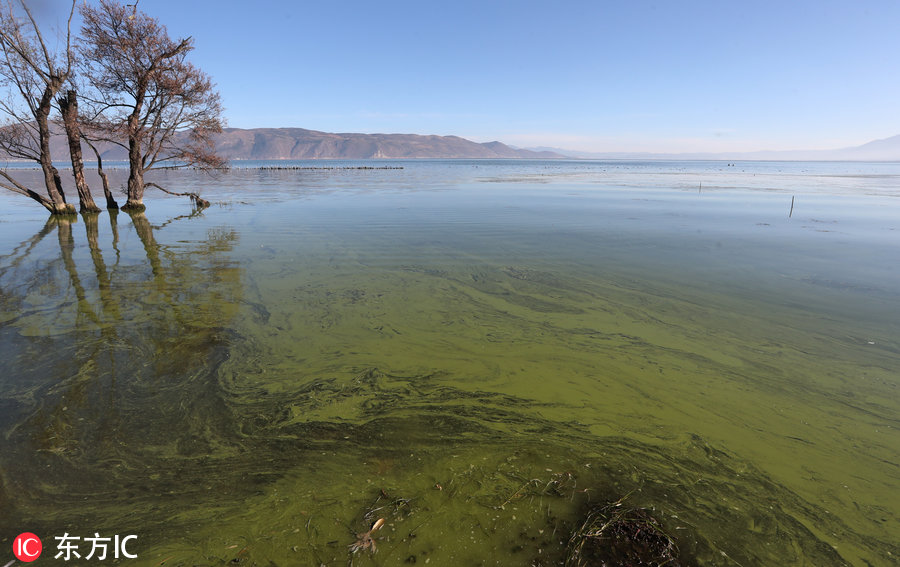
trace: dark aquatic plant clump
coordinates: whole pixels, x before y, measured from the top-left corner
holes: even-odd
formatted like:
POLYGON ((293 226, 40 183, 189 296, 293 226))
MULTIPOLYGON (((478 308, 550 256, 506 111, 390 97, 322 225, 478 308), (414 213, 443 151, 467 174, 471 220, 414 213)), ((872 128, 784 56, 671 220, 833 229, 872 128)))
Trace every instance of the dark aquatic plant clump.
POLYGON ((684 565, 678 558, 679 552, 675 541, 663 531, 660 525, 646 509, 625 507, 621 500, 612 504, 594 508, 588 514, 585 521, 569 540, 565 567, 680 567, 684 565))

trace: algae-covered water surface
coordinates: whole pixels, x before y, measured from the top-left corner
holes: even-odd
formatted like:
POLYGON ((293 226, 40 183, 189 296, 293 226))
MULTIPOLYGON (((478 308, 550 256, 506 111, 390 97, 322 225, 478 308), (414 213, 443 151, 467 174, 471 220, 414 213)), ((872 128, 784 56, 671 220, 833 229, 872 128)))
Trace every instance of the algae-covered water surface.
POLYGON ((192 212, 188 200, 149 195, 147 213, 48 220, 43 210, 13 195, 0 195, 0 536, 0 564, 12 559, 13 538, 24 531, 40 535, 45 551, 35 564, 95 564, 87 537, 136 535, 116 565, 574 565, 570 537, 598 506, 639 510, 676 544, 681 565, 894 565, 900 551, 900 164, 450 161, 446 162, 305 162, 290 170, 240 166, 214 175, 170 170, 157 178, 175 190, 200 190, 213 207, 192 212), (58 556, 63 535, 79 537, 81 558, 58 556))

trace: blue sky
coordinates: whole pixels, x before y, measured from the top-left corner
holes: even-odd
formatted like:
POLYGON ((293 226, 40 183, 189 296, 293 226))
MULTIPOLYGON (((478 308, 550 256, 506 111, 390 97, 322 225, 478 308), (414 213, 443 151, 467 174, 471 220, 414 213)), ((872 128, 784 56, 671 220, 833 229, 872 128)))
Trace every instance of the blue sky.
POLYGON ((140 0, 139 8, 161 20, 173 36, 193 35, 197 47, 191 59, 214 78, 223 97, 229 125, 242 128, 288 126, 338 132, 454 134, 478 141, 498 140, 521 146, 545 145, 590 151, 706 151, 835 148, 900 134, 900 4, 897 0, 679 1, 498 1, 273 1, 140 0))

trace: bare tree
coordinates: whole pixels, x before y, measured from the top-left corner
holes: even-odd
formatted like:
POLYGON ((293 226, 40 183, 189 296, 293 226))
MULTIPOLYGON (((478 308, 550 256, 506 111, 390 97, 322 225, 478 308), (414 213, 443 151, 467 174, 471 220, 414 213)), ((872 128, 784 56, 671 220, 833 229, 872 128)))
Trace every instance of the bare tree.
MULTIPOLYGON (((223 123, 221 101, 209 77, 186 60, 187 54, 194 48, 191 37, 172 41, 164 27, 155 19, 137 10, 136 5, 126 6, 110 0, 101 0, 97 6, 83 5, 80 9, 83 20, 81 53, 87 66, 83 74, 91 86, 100 110, 92 125, 93 132, 104 132, 103 140, 123 146, 128 152, 130 172, 127 187, 128 200, 123 209, 143 210, 143 192, 148 185, 165 189, 144 179, 146 173, 154 168, 191 166, 205 168, 221 167, 225 161, 215 154, 212 136, 221 131, 223 123)), ((202 202, 196 194, 190 194, 198 204, 202 202)))
POLYGON ((73 0, 67 22, 64 54, 57 54, 50 51, 32 14, 24 0, 19 0, 24 18, 17 17, 15 7, 11 1, 0 3, 0 82, 13 96, 0 99, 0 110, 10 122, 0 130, 0 149, 12 157, 36 161, 42 168, 47 193, 46 197, 19 183, 5 170, 0 169, 0 186, 35 199, 54 214, 70 214, 75 212, 74 206, 67 203, 58 170, 53 166, 50 151, 50 131, 49 118, 55 97, 72 73, 74 60, 71 38, 71 22, 77 0, 73 0))

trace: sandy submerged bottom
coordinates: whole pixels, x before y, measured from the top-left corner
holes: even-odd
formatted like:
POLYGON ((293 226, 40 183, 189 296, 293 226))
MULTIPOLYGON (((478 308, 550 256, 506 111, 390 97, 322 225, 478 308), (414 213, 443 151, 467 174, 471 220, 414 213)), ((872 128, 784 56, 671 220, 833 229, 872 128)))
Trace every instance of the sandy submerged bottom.
POLYGON ((571 540, 593 511, 611 507, 638 511, 674 542, 682 565, 887 565, 898 555, 896 395, 896 298, 884 289, 860 289, 794 261, 810 250, 778 250, 786 266, 772 267, 769 241, 709 242, 699 237, 667 238, 554 227, 504 225, 502 229, 422 224, 395 226, 391 215, 333 216, 337 225, 305 223, 299 208, 255 218, 244 205, 165 225, 121 214, 115 232, 104 218, 92 242, 89 226, 51 223, 5 261, 0 347, 18 372, 3 378, 2 476, 3 538, 32 526, 35 533, 93 535, 93 531, 139 534, 137 565, 574 565, 571 540), (384 525, 363 538, 381 517, 384 525))

